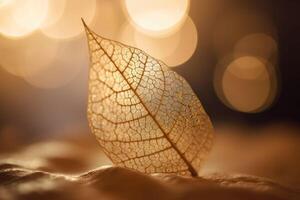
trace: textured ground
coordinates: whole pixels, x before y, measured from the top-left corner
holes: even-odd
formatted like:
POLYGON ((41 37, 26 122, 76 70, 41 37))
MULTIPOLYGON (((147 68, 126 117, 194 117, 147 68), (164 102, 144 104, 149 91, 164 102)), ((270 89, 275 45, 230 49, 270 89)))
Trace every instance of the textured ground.
POLYGON ((111 165, 110 161, 103 155, 94 138, 90 135, 86 134, 72 135, 72 137, 60 138, 51 141, 37 142, 27 145, 14 145, 10 143, 5 147, 8 142, 1 138, 0 143, 2 150, 0 154, 0 199, 6 200, 65 199, 77 200, 86 199, 128 199, 132 200, 139 199, 207 199, 211 200, 218 199, 250 199, 275 200, 279 199, 296 200, 300 199, 300 170, 299 156, 300 141, 297 128, 283 125, 276 125, 254 131, 256 134, 240 134, 242 129, 229 127, 220 129, 224 132, 218 135, 215 147, 201 172, 201 178, 187 178, 178 176, 157 174, 150 176, 126 169, 117 167, 98 167, 105 165, 111 165))
POLYGON ((300 199, 300 194, 296 191, 264 179, 248 176, 222 176, 216 175, 211 177, 193 178, 187 178, 170 175, 159 175, 149 176, 126 169, 115 167, 107 167, 98 169, 76 176, 57 174, 31 170, 13 165, 5 164, 0 166, 0 170, 1 198, 6 199, 67 199, 128 199, 199 199, 249 199, 253 200, 258 199, 264 200, 295 199, 300 199))

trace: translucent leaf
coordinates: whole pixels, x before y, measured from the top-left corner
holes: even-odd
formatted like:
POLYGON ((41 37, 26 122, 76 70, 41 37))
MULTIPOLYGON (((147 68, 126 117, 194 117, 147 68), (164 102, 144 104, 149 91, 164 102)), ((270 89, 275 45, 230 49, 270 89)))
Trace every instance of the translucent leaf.
POLYGON ((213 128, 209 118, 198 99, 186 81, 176 73, 172 71, 162 62, 152 57, 141 50, 97 35, 84 24, 86 30, 90 52, 90 60, 88 112, 89 123, 92 130, 104 151, 114 164, 147 173, 171 173, 196 176, 204 158, 212 146, 213 128))

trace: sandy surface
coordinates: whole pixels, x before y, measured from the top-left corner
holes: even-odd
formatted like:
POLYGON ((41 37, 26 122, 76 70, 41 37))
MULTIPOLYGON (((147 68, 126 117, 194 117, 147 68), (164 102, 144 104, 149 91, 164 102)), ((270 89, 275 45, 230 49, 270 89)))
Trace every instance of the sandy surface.
POLYGON ((38 199, 117 199, 154 199, 158 200, 163 199, 208 199, 212 200, 217 199, 247 199, 256 200, 299 199, 300 193, 294 190, 265 179, 251 176, 231 175, 216 175, 208 177, 194 178, 181 177, 172 175, 160 175, 158 174, 150 176, 126 169, 115 167, 104 167, 87 172, 76 176, 51 173, 41 171, 31 170, 22 167, 6 164, 0 165, 0 180, 1 188, 0 190, 2 199, 29 199, 33 200, 38 199))
POLYGON ((128 199, 132 200, 139 199, 207 199, 211 200, 218 199, 248 199, 255 200, 300 199, 300 145, 299 128, 282 124, 278 124, 258 129, 247 129, 243 127, 222 127, 218 129, 218 133, 214 147, 200 174, 200 178, 191 178, 172 175, 155 174, 150 176, 127 169, 116 167, 111 167, 111 163, 103 154, 95 139, 90 134, 81 134, 49 140, 45 140, 28 144, 20 144, 13 146, 11 142, 6 150, 4 139, 0 154, 0 199, 6 200, 65 199, 128 199), (110 167, 100 167, 108 164, 110 167))

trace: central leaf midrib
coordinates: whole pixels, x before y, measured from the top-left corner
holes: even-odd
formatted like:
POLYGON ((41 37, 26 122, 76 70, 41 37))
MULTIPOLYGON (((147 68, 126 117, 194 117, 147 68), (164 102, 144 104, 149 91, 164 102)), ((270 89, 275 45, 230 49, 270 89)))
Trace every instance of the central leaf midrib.
POLYGON ((143 106, 154 121, 162 132, 167 140, 183 161, 184 161, 188 168, 192 176, 196 176, 198 175, 196 170, 194 168, 189 162, 186 158, 168 136, 157 120, 152 114, 143 101, 133 88, 119 68, 118 68, 116 64, 110 57, 106 51, 97 40, 93 34, 95 33, 91 32, 89 28, 85 25, 85 26, 90 33, 93 38, 99 46, 103 51, 104 53, 113 64, 126 82, 135 95, 140 101, 143 106))

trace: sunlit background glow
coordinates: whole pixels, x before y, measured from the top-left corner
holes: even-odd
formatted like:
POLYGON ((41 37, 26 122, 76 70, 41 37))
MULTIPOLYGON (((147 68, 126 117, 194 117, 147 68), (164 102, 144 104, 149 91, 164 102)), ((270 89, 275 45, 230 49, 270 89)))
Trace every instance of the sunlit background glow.
POLYGON ((41 25, 42 28, 48 27, 53 25, 59 21, 62 17, 64 13, 66 4, 68 2, 65 0, 51 0, 49 1, 48 2, 48 6, 47 17, 46 17, 41 25))
POLYGON ((236 44, 234 48, 234 53, 237 57, 238 56, 242 54, 248 54, 258 56, 267 59, 269 59, 277 53, 277 43, 274 38, 273 38, 269 35, 262 33, 253 33, 255 34, 250 34, 245 36, 239 40, 236 44))
POLYGON ((266 67, 263 62, 258 59, 255 57, 247 56, 243 56, 245 57, 241 57, 235 60, 231 63, 230 64, 227 69, 229 72, 239 78, 244 79, 252 80, 255 79, 264 78, 264 74, 268 73, 267 72, 266 67))
POLYGON ((6 71, 23 79, 28 83, 35 87, 42 88, 56 88, 61 87, 71 81, 82 68, 87 67, 88 57, 86 52, 83 29, 80 18, 83 18, 95 32, 108 38, 114 39, 139 48, 143 49, 151 55, 162 60, 170 66, 179 66, 188 60, 193 54, 197 46, 198 36, 196 27, 192 20, 188 15, 190 1, 186 0, 170 1, 126 1, 122 4, 120 1, 92 0, 85 1, 83 5, 81 1, 75 0, 42 0, 38 1, 34 0, 26 0, 22 1, 12 0, 1 1, 0 24, 0 30, 4 37, 0 39, 1 47, 0 64, 6 71), (135 9, 142 3, 146 4, 139 9, 135 9), (131 23, 133 19, 137 23, 131 23), (69 48, 73 46, 77 48, 69 48))
POLYGON ((0 33, 7 36, 14 37, 20 37, 29 34, 38 28, 46 17, 48 9, 48 0, 24 0, 20 1, 16 0, 5 0, 3 6, 0 6, 0 33))
POLYGON ((0 0, 0 7, 6 6, 12 2, 12 0, 0 0))
POLYGON ((119 32, 120 34, 122 24, 126 21, 123 10, 122 5, 119 0, 118 1, 97 0, 96 15, 93 20, 90 24, 90 28, 95 32, 100 35, 104 37, 116 40, 118 39, 119 32))
POLYGON ((26 75, 32 75, 48 67, 51 68, 50 63, 58 57, 57 52, 60 44, 57 42, 50 39, 42 34, 37 32, 27 37, 16 40, 9 40, 0 37, 0 49, 1 53, 0 56, 1 66, 7 71, 14 75, 22 77, 26 75))
POLYGON ((159 33, 165 32, 179 25, 185 20, 189 7, 189 0, 163 0, 165 1, 157 0, 148 1, 146 0, 125 0, 125 6, 130 18, 134 23, 136 25, 142 29, 148 31, 159 33))
POLYGON ((146 51, 151 55, 165 62, 168 66, 173 67, 179 66, 188 60, 192 56, 196 49, 198 40, 197 30, 192 20, 188 18, 183 25, 181 29, 166 37, 154 37, 143 33, 136 29, 129 23, 124 24, 120 35, 119 40, 125 43, 130 45, 135 46, 146 51))
POLYGON ((278 47, 276 39, 276 30, 271 20, 260 12, 255 12, 250 13, 244 10, 233 10, 222 16, 216 27, 213 41, 216 53, 219 60, 218 64, 215 69, 214 86, 216 94, 225 105, 234 110, 247 113, 254 113, 261 112, 272 106, 276 98, 279 94, 279 81, 277 65, 277 61, 278 47))
POLYGON ((87 23, 90 23, 93 19, 95 15, 96 5, 96 0, 87 0, 83 3, 79 0, 66 0, 64 5, 58 4, 54 1, 52 5, 54 8, 58 7, 58 9, 61 9, 61 6, 64 6, 64 12, 60 18, 53 24, 49 26, 45 27, 42 28, 43 33, 48 36, 50 37, 57 38, 68 38, 78 36, 83 30, 81 21, 79 20, 81 17, 84 18, 87 23))
POLYGON ((83 37, 78 39, 74 39, 70 41, 66 41, 60 44, 60 46, 56 53, 56 58, 49 62, 47 66, 40 70, 36 73, 26 74, 24 76, 25 81, 36 87, 41 88, 56 88, 61 87, 65 85, 73 79, 75 78, 84 66, 88 66, 88 62, 86 58, 88 58, 88 49, 84 43, 82 43, 83 37), (73 49, 78 49, 78 51, 73 52, 73 49), (65 56, 59 56, 63 54, 65 56))
POLYGON ((83 18, 91 30, 106 38, 115 40, 141 49, 152 56, 162 61, 187 80, 193 90, 198 96, 204 108, 214 124, 216 135, 216 142, 208 160, 200 173, 215 172, 252 174, 271 178, 278 177, 287 181, 289 176, 299 185, 300 178, 299 146, 300 148, 299 126, 281 125, 277 122, 299 122, 299 55, 299 27, 297 21, 299 9, 293 6, 296 2, 248 0, 239 1, 235 0, 84 0, 0 0, 0 161, 5 150, 16 151, 10 159, 4 161, 44 170, 50 167, 60 173, 80 173, 111 162, 101 152, 96 140, 89 132, 86 113, 87 103, 89 60, 88 46, 81 18, 83 18), (35 143, 27 147, 21 147, 29 143, 35 143), (50 139, 57 142, 46 142, 50 139))
POLYGON ((223 71, 217 71, 215 82, 215 87, 218 95, 224 104, 235 110, 243 112, 259 112, 269 107, 272 103, 276 95, 277 90, 276 85, 276 76, 270 68, 272 67, 269 63, 256 57, 249 56, 246 56, 235 59, 221 70, 223 71))
MULTIPOLYGON (((271 18, 267 15, 255 9, 249 11, 233 5, 226 5, 227 9, 219 17, 217 13, 225 1, 214 0, 210 1, 168 0, 164 1, 156 0, 151 1, 137 0, 114 1, 106 0, 38 0, 0 0, 0 66, 3 70, 19 80, 28 87, 45 92, 61 92, 68 88, 75 99, 80 99, 81 107, 86 96, 89 58, 85 34, 81 21, 82 17, 90 28, 101 36, 121 42, 141 49, 183 74, 191 84, 193 89, 201 88, 202 92, 207 92, 202 87, 201 83, 207 83, 211 80, 212 91, 215 100, 235 112, 254 113, 262 112, 272 107, 280 94, 280 75, 278 63, 279 49, 277 31, 271 18), (196 12, 191 13, 193 6, 197 7, 196 12)), ((5 91, 9 91, 7 85, 2 85, 5 91)), ((22 98, 16 94, 15 99, 22 98)))

